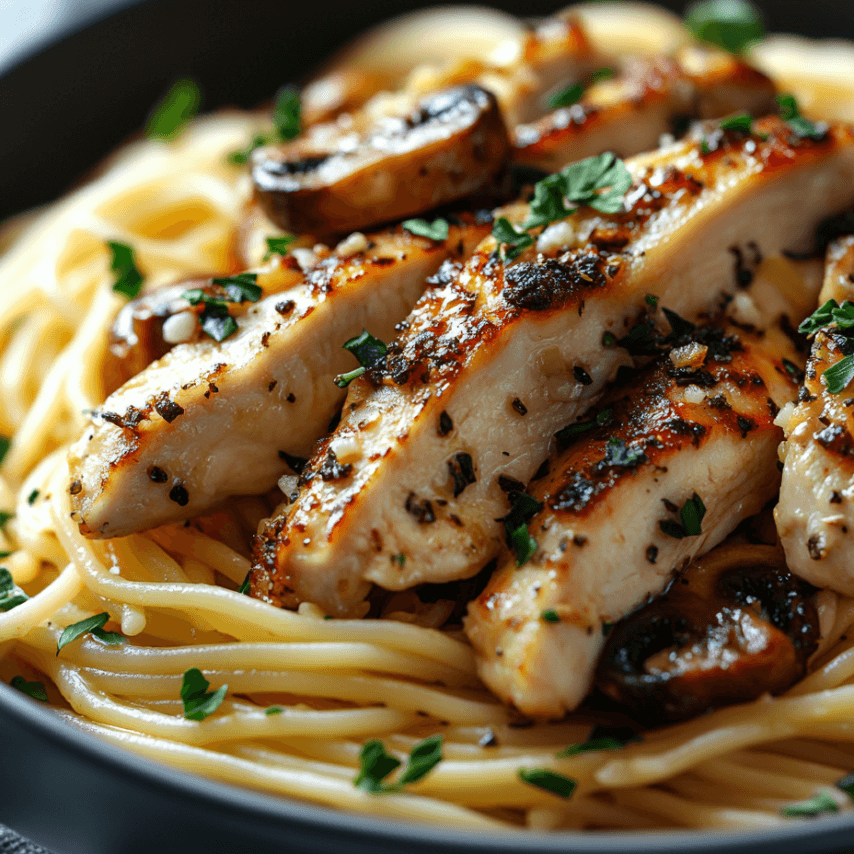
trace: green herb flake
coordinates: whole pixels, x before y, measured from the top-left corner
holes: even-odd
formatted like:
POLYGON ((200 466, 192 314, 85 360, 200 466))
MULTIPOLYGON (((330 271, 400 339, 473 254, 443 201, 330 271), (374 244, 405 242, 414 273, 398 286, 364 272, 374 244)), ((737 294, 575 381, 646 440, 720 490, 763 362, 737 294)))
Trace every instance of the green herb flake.
POLYGON ((533 556, 537 548, 537 543, 528 531, 528 524, 542 508, 543 504, 525 493, 518 493, 515 498, 510 511, 504 519, 505 529, 509 543, 516 557, 517 567, 521 567, 533 556))
POLYGON ((610 79, 616 76, 616 72, 614 68, 608 67, 604 67, 593 72, 592 77, 594 81, 600 81, 610 79))
POLYGON ((251 569, 246 575, 243 581, 239 587, 238 586, 237 592, 244 595, 250 595, 250 585, 251 569))
MULTIPOLYGON (((256 303, 262 295, 262 289, 257 283, 257 273, 242 273, 235 276, 212 279, 212 283, 223 288, 225 292, 223 299, 228 302, 238 303, 249 302, 256 303)), ((213 302, 213 298, 208 297, 206 302, 213 302)))
POLYGON ((562 774, 543 768, 532 768, 530 769, 519 769, 518 776, 521 781, 542 789, 565 799, 571 797, 577 786, 576 781, 562 774))
POLYGON ((835 813, 839 811, 839 807, 835 800, 826 792, 820 792, 812 798, 800 802, 794 803, 782 808, 779 812, 785 817, 815 817, 821 814, 830 813, 835 813))
POLYGON ((33 505, 40 495, 40 491, 34 488, 28 496, 27 501, 29 505, 33 505))
POLYGON ((11 442, 9 438, 0 436, 0 462, 1 464, 9 450, 11 442))
POLYGON ((249 161, 253 152, 259 148, 272 142, 273 138, 271 134, 263 134, 259 133, 254 135, 251 141, 242 149, 230 153, 226 158, 228 163, 232 165, 246 165, 249 161))
POLYGON ((525 231, 518 232, 512 225, 507 218, 501 217, 493 225, 492 235, 498 242, 501 248, 501 257, 505 264, 511 261, 534 243, 534 238, 525 231))
POLYGON ((0 511, 0 530, 3 530, 8 522, 14 518, 14 513, 6 511, 0 511))
POLYGON ((221 342, 237 332, 238 326, 226 307, 208 304, 200 316, 200 323, 203 331, 215 340, 221 342))
POLYGON ((617 750, 621 749, 625 746, 625 742, 613 737, 602 737, 604 738, 591 739, 584 743, 570 745, 556 754, 557 758, 569 757, 583 753, 608 750, 617 750))
POLYGON ((834 785, 846 794, 854 802, 854 774, 848 774, 837 781, 834 785))
POLYGON ((411 219, 407 220, 402 223, 402 228, 415 235, 425 237, 437 242, 446 240, 449 234, 449 224, 446 219, 438 218, 431 223, 423 219, 411 219))
POLYGON ((0 611, 7 612, 27 601, 29 597, 19 589, 16 586, 10 572, 6 568, 0 567, 0 611))
POLYGON ((265 710, 265 716, 273 716, 282 714, 284 710, 281 706, 271 706, 265 710))
POLYGON ((290 141, 299 135, 301 131, 301 107, 299 91, 295 86, 287 86, 280 89, 276 97, 273 113, 273 123, 278 136, 281 141, 290 141))
POLYGON ((754 119, 750 114, 746 113, 736 114, 722 120, 720 124, 721 129, 731 131, 737 131, 750 135, 754 119))
POLYGON ((367 368, 377 363, 387 352, 387 347, 384 342, 368 333, 366 329, 361 334, 347 341, 342 347, 352 353, 360 363, 361 367, 337 376, 334 381, 339 388, 345 388, 355 379, 363 374, 367 368))
POLYGON ((529 216, 522 228, 526 230, 545 225, 563 219, 575 211, 575 208, 567 208, 564 202, 565 185, 562 175, 560 173, 548 176, 534 186, 534 196, 529 205, 529 216))
POLYGON ((582 97, 585 91, 585 86, 580 83, 576 83, 569 86, 562 90, 551 95, 547 102, 548 109, 553 110, 570 106, 578 102, 582 97))
POLYGON ((838 362, 826 370, 822 375, 823 381, 828 391, 832 394, 838 394, 848 387, 854 377, 854 353, 843 358, 838 362))
POLYGON ((401 567, 405 566, 406 556, 404 553, 398 553, 392 557, 393 562, 397 563, 401 567))
POLYGON ((799 333, 809 336, 813 335, 823 328, 833 325, 840 329, 849 329, 854 327, 854 303, 846 300, 839 306, 834 299, 830 299, 803 321, 798 328, 799 333))
POLYGON ((632 178, 623 161, 610 152, 606 152, 600 155, 576 162, 568 166, 559 174, 563 176, 565 184, 565 195, 570 202, 580 205, 587 205, 605 213, 617 213, 623 210, 625 194, 632 184, 632 178), (601 189, 607 192, 600 193, 601 189))
POLYGON ((607 466, 624 467, 631 468, 643 463, 647 460, 645 453, 641 450, 627 448, 625 441, 617 437, 613 436, 607 442, 605 456, 602 463, 607 466))
POLYGON ((360 772, 354 780, 354 786, 372 794, 399 792, 407 785, 420 781, 442 760, 442 735, 433 735, 415 745, 412 749, 403 772, 395 783, 385 783, 386 778, 401 765, 401 761, 386 752, 383 743, 377 740, 370 740, 364 744, 359 756, 360 772))
POLYGON ((151 112, 145 128, 145 135, 149 138, 171 140, 179 136, 188 122, 198 113, 201 102, 201 94, 199 86, 194 80, 186 78, 177 80, 151 112))
POLYGON ((705 505, 700 497, 695 493, 686 501, 680 511, 681 524, 673 520, 663 520, 659 522, 659 526, 663 533, 676 539, 681 539, 687 536, 696 536, 702 533, 702 521, 706 512, 705 505))
POLYGON ((295 235, 288 234, 279 236, 266 238, 267 251, 263 258, 264 262, 270 260, 275 253, 283 257, 287 256, 289 252, 289 246, 297 239, 295 235))
POLYGON ((745 0, 702 0, 689 5, 685 17, 685 25, 701 41, 719 46, 732 53, 739 54, 744 52, 749 45, 763 38, 765 30, 761 12, 754 4, 745 0))
POLYGON ((107 245, 111 253, 110 268, 115 277, 112 288, 114 292, 119 293, 129 299, 134 299, 139 295, 144 279, 136 264, 134 250, 129 245, 116 241, 108 241, 107 245))
POLYGON ((69 626, 62 632, 57 645, 57 654, 65 646, 87 633, 91 634, 103 642, 110 644, 123 643, 125 639, 121 634, 103 631, 103 627, 109 619, 109 615, 106 611, 69 626))
POLYGON ((653 309, 657 308, 659 299, 657 296, 648 293, 645 297, 645 301, 648 306, 653 309))
POLYGON ((37 681, 29 682, 20 676, 14 676, 10 682, 11 686, 32 698, 42 702, 48 702, 48 697, 45 687, 42 683, 37 681))
POLYGON ((541 614, 541 619, 545 622, 554 624, 560 622, 560 617, 558 613, 552 609, 544 610, 541 614))
POLYGON ((606 426, 611 420, 613 412, 611 408, 607 408, 600 411, 594 418, 587 421, 579 422, 571 424, 563 428, 554 435, 561 441, 567 441, 571 440, 577 436, 597 427, 606 426))
POLYGON ((776 98, 781 117, 798 137, 811 139, 819 142, 826 134, 828 128, 824 125, 818 125, 804 118, 800 113, 799 105, 792 94, 779 94, 776 98))
POLYGON ((229 686, 224 685, 214 692, 206 692, 210 685, 198 668, 191 668, 184 673, 180 694, 184 707, 184 718, 191 720, 201 721, 208 717, 218 709, 226 695, 229 686))

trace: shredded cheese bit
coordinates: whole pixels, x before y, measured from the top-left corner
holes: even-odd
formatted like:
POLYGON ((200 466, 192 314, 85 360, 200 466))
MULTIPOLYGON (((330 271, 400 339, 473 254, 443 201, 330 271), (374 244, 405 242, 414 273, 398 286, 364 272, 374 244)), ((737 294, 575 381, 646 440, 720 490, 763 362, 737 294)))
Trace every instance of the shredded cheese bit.
POLYGON ((318 263, 318 257, 316 253, 310 249, 304 248, 296 248, 291 250, 291 254, 295 259, 303 271, 308 271, 318 263))

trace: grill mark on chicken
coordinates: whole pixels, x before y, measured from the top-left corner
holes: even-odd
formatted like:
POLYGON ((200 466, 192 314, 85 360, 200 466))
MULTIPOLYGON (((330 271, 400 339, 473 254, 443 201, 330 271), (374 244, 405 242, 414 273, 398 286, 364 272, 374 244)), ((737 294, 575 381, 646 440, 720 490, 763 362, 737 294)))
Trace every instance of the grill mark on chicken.
MULTIPOLYGON (((396 258, 395 264, 375 266, 369 253, 343 259, 333 255, 322 260, 283 295, 271 295, 236 317, 238 332, 220 343, 208 338, 175 347, 109 397, 80 441, 69 452, 71 478, 82 486, 72 497, 74 517, 87 537, 119 536, 199 514, 232 494, 260 494, 273 487, 292 461, 308 456, 313 443, 323 434, 346 393, 333 385, 334 376, 349 369, 353 357, 340 346, 367 326, 381 338, 388 338, 423 290, 424 282, 455 249, 461 239, 465 249, 473 248, 488 231, 488 225, 453 226, 445 243, 413 236, 399 228, 371 236, 378 254, 396 258), (153 482, 146 473, 153 464, 170 473, 168 483, 153 482)), ((346 467, 329 465, 323 473, 343 481, 346 467)))
POLYGON ((497 695, 530 716, 558 717, 575 707, 590 690, 597 658, 604 643, 602 624, 615 622, 665 587, 669 579, 692 559, 720 542, 740 521, 758 510, 773 496, 780 478, 774 464, 780 434, 766 405, 767 392, 754 383, 739 383, 742 376, 762 375, 780 406, 795 398, 795 382, 774 370, 782 355, 794 353, 785 335, 736 332, 732 327, 726 332, 739 343, 721 362, 708 354, 704 365, 730 403, 730 408, 711 407, 707 396, 693 403, 668 371, 669 358, 661 355, 623 394, 618 390, 602 404, 612 412, 610 422, 585 434, 552 461, 552 475, 531 488, 531 495, 545 506, 527 527, 538 546, 534 556, 519 569, 514 556, 504 556, 484 592, 470 606, 465 628, 475 648, 480 675, 497 695), (672 537, 661 530, 657 498, 673 513, 694 491, 701 496, 707 509, 700 534, 672 537), (582 557, 560 546, 579 537, 587 543, 582 557), (757 425, 746 439, 738 420, 747 418, 757 425), (558 623, 545 622, 541 615, 548 610, 559 616, 558 623), (627 450, 634 453, 627 464, 612 464, 615 456, 625 459, 627 450))
MULTIPOLYGON (((302 601, 313 601, 332 615, 360 615, 372 583, 393 589, 469 576, 501 549, 507 501, 496 480, 501 472, 526 484, 547 454, 550 435, 593 405, 620 365, 631 361, 623 348, 600 345, 605 332, 619 337, 643 311, 649 293, 690 321, 713 311, 737 288, 731 276, 730 245, 754 241, 766 258, 811 238, 818 221, 854 202, 854 138, 848 128, 834 128, 821 142, 797 138, 783 121, 769 117, 756 122, 757 136, 727 135, 725 151, 704 155, 699 132, 680 145, 629 162, 635 180, 622 212, 608 216, 585 208, 567 219, 575 236, 571 246, 547 251, 526 250, 515 263, 562 269, 555 299, 548 307, 521 307, 506 300, 507 276, 515 267, 502 263, 494 239, 488 237, 451 282, 425 292, 383 357, 350 386, 349 400, 361 404, 357 415, 345 413, 336 432, 317 449, 323 455, 327 443, 357 447, 348 483, 334 487, 313 481, 290 511, 273 564, 258 562, 253 574, 253 595, 290 608, 302 601), (443 474, 449 454, 468 446, 478 448, 478 479, 455 499, 443 474), (623 227, 632 238, 621 253, 608 256, 586 242, 597 227, 623 227), (391 574, 387 554, 376 556, 364 545, 364 530, 381 529, 388 554, 406 553, 406 565, 391 574), (434 504, 428 538, 405 508, 410 492, 434 504), (436 434, 441 411, 453 412, 453 442, 436 434), (521 419, 506 402, 522 397, 529 413, 521 419), (577 383, 572 367, 583 365, 593 383, 577 383), (571 271, 596 270, 589 282, 571 271), (575 310, 585 300, 583 317, 575 310)), ((685 386, 706 385, 718 392, 699 367, 672 368, 685 386)), ((524 222, 528 209, 523 204, 507 212, 512 222, 524 222)), ((752 389, 749 375, 735 379, 752 389)))

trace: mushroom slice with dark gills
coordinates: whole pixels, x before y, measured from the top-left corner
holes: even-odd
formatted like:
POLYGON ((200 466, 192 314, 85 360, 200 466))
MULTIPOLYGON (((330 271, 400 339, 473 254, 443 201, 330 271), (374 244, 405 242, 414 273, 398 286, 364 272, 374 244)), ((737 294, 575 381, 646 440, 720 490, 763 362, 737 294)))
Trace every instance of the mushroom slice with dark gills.
POLYGON ((309 454, 314 442, 323 435, 346 393, 333 382, 335 375, 350 368, 351 357, 341 345, 367 328, 388 339, 425 288, 425 281, 448 257, 465 256, 490 228, 472 221, 469 225, 451 225, 446 241, 434 241, 397 229, 368 236, 366 251, 347 257, 330 255, 299 278, 295 286, 257 302, 236 319, 237 331, 220 342, 208 337, 176 346, 107 398, 69 454, 73 516, 88 537, 114 537, 201 514, 229 496, 264 493, 309 454))
MULTIPOLYGON (((104 365, 104 374, 107 393, 111 393, 150 364, 163 356, 176 344, 199 341, 204 334, 197 317, 203 310, 202 302, 192 307, 182 295, 191 290, 199 290, 212 297, 221 296, 222 288, 214 283, 214 277, 197 277, 157 287, 126 303, 117 314, 109 333, 109 352, 104 365)), ((302 272, 296 262, 289 258, 283 258, 257 276, 257 283, 265 296, 297 285, 302 279, 302 272)), ((239 316, 249 305, 233 303, 231 313, 239 316)))
MULTIPOLYGON (((334 480, 312 477, 287 515, 272 519, 260 536, 252 595, 288 607, 310 600, 335 615, 362 615, 371 583, 392 590, 468 577, 499 553, 504 539, 502 519, 509 510, 501 476, 527 484, 549 453, 553 433, 592 407, 629 353, 615 343, 652 300, 692 321, 750 282, 755 254, 775 255, 809 241, 818 222, 854 198, 854 137, 848 129, 834 129, 820 142, 799 139, 778 119, 758 123, 766 139, 726 133, 722 149, 704 156, 698 138, 626 162, 635 180, 621 212, 607 215, 586 207, 549 227, 513 262, 504 263, 495 239, 490 236, 460 269, 423 295, 384 357, 353 384, 341 423, 308 464, 307 474, 318 471, 330 450, 349 467, 347 476, 334 480)), ((528 216, 527 207, 509 212, 518 223, 528 216)))
POLYGON ((420 101, 408 115, 384 118, 362 134, 338 130, 322 145, 317 127, 309 136, 284 145, 264 147, 253 154, 252 174, 259 203, 271 220, 286 231, 317 234, 343 233, 410 216, 480 193, 495 199, 493 190, 504 182, 510 150, 506 129, 494 96, 478 86, 463 86, 438 93, 420 101))
POLYGON ((564 430, 582 437, 549 461, 550 474, 531 485, 532 505, 541 507, 521 535, 534 541, 525 553, 506 553, 484 592, 470 606, 465 628, 474 647, 481 677, 494 693, 530 716, 559 717, 575 708, 589 692, 603 641, 603 625, 615 622, 661 589, 692 559, 718 544, 745 518, 759 511, 775 494, 779 484, 776 455, 782 432, 773 422, 779 408, 795 398, 797 385, 783 364, 798 356, 787 336, 777 327, 755 334, 737 328, 713 326, 682 333, 675 348, 603 402, 598 416, 564 430))
POLYGON ((830 245, 822 296, 840 302, 826 303, 804 324, 805 331, 815 334, 798 404, 781 414, 785 419, 786 441, 781 455, 784 462, 780 500, 775 512, 776 523, 789 567, 795 574, 817 586, 829 588, 848 596, 854 595, 854 562, 851 557, 854 533, 854 382, 854 307, 847 300, 854 296, 854 238, 844 238, 830 245))
POLYGON ((773 546, 744 544, 723 545, 690 565, 663 593, 616 624, 609 635, 596 670, 596 687, 624 706, 630 715, 649 725, 688 719, 720 706, 755 699, 765 693, 779 694, 805 675, 808 657, 815 651, 820 637, 818 615, 806 586, 788 571, 781 551, 773 546))
POLYGON ((517 126, 513 132, 514 160, 554 172, 572 161, 610 150, 627 156, 655 148, 663 134, 685 132, 691 119, 709 119, 742 112, 761 116, 774 110, 774 86, 770 79, 732 55, 706 48, 695 47, 682 50, 676 58, 660 57, 628 60, 616 77, 593 84, 576 103, 555 110, 533 124, 517 126))

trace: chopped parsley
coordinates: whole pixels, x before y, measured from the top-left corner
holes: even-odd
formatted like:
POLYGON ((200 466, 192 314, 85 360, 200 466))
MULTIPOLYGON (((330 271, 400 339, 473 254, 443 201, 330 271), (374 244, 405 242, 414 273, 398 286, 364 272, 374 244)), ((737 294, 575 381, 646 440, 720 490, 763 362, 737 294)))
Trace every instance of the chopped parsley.
POLYGON ((0 511, 0 530, 3 530, 9 521, 14 518, 14 513, 6 511, 0 511))
POLYGON ((387 352, 387 347, 384 342, 368 333, 366 329, 361 334, 349 340, 342 346, 356 357, 361 366, 353 371, 337 376, 334 381, 339 388, 345 388, 355 379, 363 374, 367 368, 379 361, 387 352))
POLYGON ((236 276, 212 279, 213 284, 222 288, 222 295, 211 295, 200 289, 190 289, 180 295, 192 305, 203 304, 203 310, 200 316, 200 321, 203 331, 216 340, 221 342, 237 331, 238 327, 236 322, 229 312, 228 303, 257 302, 262 293, 262 288, 256 284, 257 274, 251 273, 242 273, 236 276))
POLYGON ((848 774, 839 780, 834 784, 837 788, 846 793, 851 800, 854 801, 854 774, 848 774))
POLYGON ((198 668, 191 668, 184 673, 180 694, 184 707, 184 718, 191 720, 202 721, 218 709, 226 695, 229 686, 224 685, 214 692, 206 692, 210 685, 198 668))
POLYGON ((533 518, 542 508, 543 504, 526 493, 518 493, 515 497, 510 512, 503 519, 508 542, 516 557, 517 567, 521 567, 533 556, 537 548, 537 541, 529 534, 528 525, 533 518))
POLYGON ((593 72, 592 77, 595 82, 612 78, 616 75, 614 68, 608 67, 604 67, 593 72))
POLYGON ((273 141, 271 134, 259 134, 254 135, 251 141, 242 149, 230 153, 227 157, 227 163, 234 165, 245 165, 249 160, 253 152, 257 149, 273 141))
POLYGON ((26 602, 29 598, 26 594, 16 588, 15 584, 10 572, 5 568, 0 567, 0 611, 6 612, 26 602))
POLYGON ((437 734, 429 737, 415 745, 410 752, 406 766, 395 783, 385 783, 387 777, 401 765, 400 760, 387 753, 382 742, 377 740, 370 740, 363 745, 359 758, 361 770, 354 780, 354 786, 372 794, 399 792, 407 785, 420 781, 442 760, 442 736, 437 734))
POLYGON ((506 264, 535 242, 529 230, 563 219, 576 211, 578 206, 586 205, 605 213, 616 213, 623 209, 624 197, 632 182, 631 175, 623 162, 611 152, 606 153, 570 164, 561 171, 545 178, 535 185, 533 198, 529 207, 529 216, 519 232, 506 218, 499 218, 494 224, 492 234, 501 246, 501 256, 506 264))
POLYGON ((507 263, 513 260, 527 248, 534 244, 534 238, 525 231, 517 231, 506 217, 498 218, 493 227, 492 234, 498 242, 501 248, 501 256, 503 261, 507 263))
POLYGON ((298 136, 301 131, 301 104, 298 89, 292 86, 287 86, 279 90, 273 109, 273 119, 274 131, 255 134, 247 146, 240 150, 232 152, 227 156, 227 162, 233 165, 245 165, 255 150, 265 145, 278 141, 287 142, 298 136))
POLYGON ((401 567, 403 567, 405 563, 406 559, 406 555, 403 553, 398 553, 392 557, 392 561, 396 563, 401 567))
POLYGON ((281 706, 271 706, 265 710, 265 716, 272 716, 282 714, 284 710, 281 706))
POLYGON ((267 251, 263 258, 264 261, 270 260, 275 253, 283 257, 288 254, 290 244, 297 240, 296 236, 289 234, 279 236, 266 238, 267 251))
POLYGON ((673 520, 663 520, 659 522, 660 529, 667 535, 677 539, 681 539, 688 536, 696 536, 702 533, 701 524, 706 512, 705 505, 700 497, 695 493, 687 500, 681 509, 680 514, 681 524, 673 520))
POLYGON ((838 394, 848 387, 854 377, 854 353, 843 358, 837 363, 825 370, 822 376, 825 385, 828 391, 832 394, 838 394))
POLYGON ((735 131, 750 134, 754 119, 749 113, 742 113, 723 119, 720 123, 720 128, 724 130, 735 131))
POLYGON ((518 776, 521 781, 542 789, 565 799, 571 797, 577 786, 577 781, 562 774, 544 768, 518 769, 518 776))
POLYGON ((411 219, 407 220, 402 223, 402 228, 415 235, 425 237, 435 241, 443 241, 447 239, 449 232, 449 225, 446 219, 438 218, 431 223, 423 219, 411 219))
POLYGON ((273 124, 279 140, 284 141, 290 141, 299 135, 301 131, 301 103, 298 89, 293 86, 284 86, 277 94, 273 112, 273 124))
POLYGON ((701 41, 719 46, 732 53, 742 54, 750 44, 763 38, 765 30, 761 12, 755 5, 747 0, 702 0, 689 5, 685 15, 685 25, 701 41))
POLYGON ((600 737, 602 738, 591 739, 586 742, 567 746, 555 755, 559 758, 568 757, 587 752, 622 749, 627 742, 613 737, 600 737))
POLYGON ((826 792, 820 792, 813 797, 806 800, 788 805, 780 810, 781 814, 785 817, 815 817, 821 814, 828 813, 835 813, 839 811, 839 807, 835 800, 826 792))
POLYGON ((603 426, 609 423, 612 417, 612 408, 606 408, 598 413, 595 418, 590 420, 571 424, 563 428, 554 435, 561 441, 568 441, 573 439, 579 435, 597 427, 603 426))
POLYGON ((645 297, 645 301, 648 306, 653 309, 657 309, 659 299, 656 295, 648 294, 645 297))
POLYGON ((172 140, 180 134, 186 125, 198 112, 201 102, 201 93, 198 85, 193 79, 181 79, 176 81, 152 111, 145 128, 145 135, 149 138, 157 138, 165 140, 172 140))
POLYGON ((103 631, 103 627, 109 619, 109 613, 103 612, 69 626, 62 632, 57 645, 57 654, 65 646, 87 633, 91 634, 103 642, 109 644, 119 644, 124 642, 124 638, 121 634, 103 631))
POLYGON ((249 595, 250 591, 250 585, 251 569, 245 576, 244 580, 238 588, 237 592, 244 595, 249 595))
POLYGON ((107 245, 111 253, 110 268, 116 278, 112 287, 114 292, 119 293, 130 299, 134 299, 139 295, 144 279, 136 264, 134 250, 129 245, 116 241, 108 241, 107 245))
POLYGON ((548 108, 552 110, 570 106, 576 103, 582 98, 586 87, 581 83, 575 83, 551 95, 547 102, 548 108))
POLYGON ((28 496, 27 501, 29 505, 33 505, 38 498, 40 494, 40 490, 34 488, 28 496))
POLYGON ((854 326, 854 303, 846 300, 839 306, 834 299, 830 299, 817 309, 799 325, 798 332, 807 336, 813 336, 821 329, 831 325, 841 329, 848 329, 854 326))
POLYGON ((44 702, 48 702, 48 697, 45 687, 42 683, 37 681, 29 682, 20 676, 14 676, 10 682, 11 686, 34 699, 44 702))
POLYGON ((802 116, 796 100, 792 94, 779 94, 776 99, 780 111, 780 115, 790 128, 798 137, 811 139, 819 142, 826 134, 828 128, 824 125, 813 123, 802 116))
POLYGON ((541 614, 541 618, 544 622, 551 623, 560 623, 560 617, 558 613, 552 609, 548 610, 544 610, 541 614))
POLYGON ((9 450, 11 442, 9 438, 0 436, 0 462, 1 464, 9 450))

